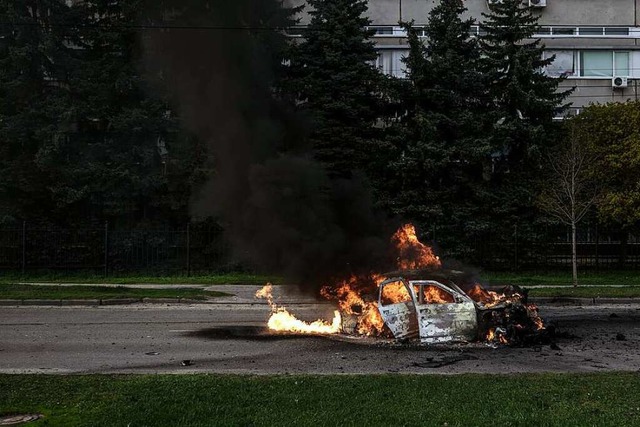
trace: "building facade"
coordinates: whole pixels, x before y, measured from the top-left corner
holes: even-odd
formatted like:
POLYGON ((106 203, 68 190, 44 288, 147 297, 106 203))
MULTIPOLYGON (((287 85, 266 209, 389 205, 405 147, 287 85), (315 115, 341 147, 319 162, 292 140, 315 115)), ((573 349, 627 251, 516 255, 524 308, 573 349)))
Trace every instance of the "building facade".
MULTIPOLYGON (((556 55, 555 62, 544 71, 552 76, 566 75, 567 79, 561 84, 562 88, 577 87, 568 100, 572 105, 569 114, 578 114, 581 108, 592 103, 621 102, 638 99, 638 81, 640 77, 640 0, 522 0, 530 4, 540 16, 541 31, 536 36, 540 38, 546 47, 545 55, 556 55)), ((405 70, 401 59, 408 52, 406 37, 397 22, 413 20, 418 27, 426 23, 429 12, 439 0, 369 0, 369 16, 376 31, 374 38, 379 54, 377 65, 384 73, 402 77, 405 70)), ((481 23, 483 14, 489 12, 491 2, 501 0, 466 0, 467 15, 481 23)), ((301 16, 300 26, 306 25, 310 19, 305 10, 301 16)), ((305 0, 287 0, 291 6, 303 5, 305 0)), ((478 25, 471 31, 477 35, 480 30, 478 25)))

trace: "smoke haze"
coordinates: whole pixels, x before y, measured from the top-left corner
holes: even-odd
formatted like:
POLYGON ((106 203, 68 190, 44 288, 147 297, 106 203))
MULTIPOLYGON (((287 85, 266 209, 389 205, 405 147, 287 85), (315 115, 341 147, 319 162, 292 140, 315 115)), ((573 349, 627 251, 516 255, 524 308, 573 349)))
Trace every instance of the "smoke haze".
POLYGON ((275 97, 274 84, 281 70, 282 38, 278 32, 264 29, 286 22, 278 0, 172 1, 150 4, 148 20, 170 26, 193 27, 222 27, 226 29, 177 29, 153 30, 143 37, 144 65, 151 80, 167 88, 175 102, 185 126, 208 145, 215 172, 192 201, 192 214, 197 217, 215 216, 223 225, 239 259, 265 272, 280 274, 303 285, 307 290, 316 290, 319 285, 346 275, 378 271, 390 265, 387 247, 390 231, 381 215, 375 211, 370 188, 365 177, 356 170, 350 179, 331 179, 305 144, 305 133, 310 125, 287 104, 275 97))

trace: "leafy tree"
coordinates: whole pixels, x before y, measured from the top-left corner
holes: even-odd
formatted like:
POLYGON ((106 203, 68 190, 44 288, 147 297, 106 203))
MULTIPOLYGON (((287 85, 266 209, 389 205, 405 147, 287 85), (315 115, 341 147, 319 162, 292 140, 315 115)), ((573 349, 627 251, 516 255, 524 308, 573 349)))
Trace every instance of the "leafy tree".
POLYGON ((486 96, 484 79, 479 70, 480 56, 477 41, 469 36, 473 20, 461 18, 466 9, 461 0, 447 0, 441 2, 430 12, 425 30, 427 40, 423 43, 410 23, 403 24, 408 36, 410 51, 405 61, 408 73, 404 99, 408 113, 402 121, 405 137, 401 147, 402 155, 395 167, 400 175, 400 190, 397 197, 396 212, 416 220, 425 228, 435 223, 450 228, 443 242, 449 251, 461 256, 470 236, 481 229, 484 193, 483 167, 490 154, 484 109, 486 96))
POLYGON ((597 158, 587 141, 577 136, 575 121, 568 124, 568 135, 549 155, 545 166, 545 184, 539 198, 539 204, 542 209, 565 225, 571 227, 572 243, 572 275, 574 287, 578 285, 577 246, 577 226, 591 209, 597 199, 599 186, 596 178, 597 158))
POLYGON ((378 56, 370 39, 374 32, 365 28, 372 22, 362 15, 367 11, 367 0, 309 0, 311 19, 302 42, 293 49, 291 57, 290 78, 287 86, 299 103, 300 108, 310 122, 311 131, 308 138, 315 156, 333 176, 349 177, 354 169, 365 169, 378 150, 380 130, 374 126, 380 117, 383 103, 380 95, 383 83, 383 76, 372 64, 378 56))
POLYGON ((602 187, 603 193, 597 204, 599 216, 603 222, 629 230, 637 226, 640 222, 640 157, 640 101, 624 103, 615 103, 603 105, 593 105, 585 108, 581 114, 572 119, 576 132, 576 138, 586 144, 597 156, 597 166, 595 170, 595 177, 602 187))

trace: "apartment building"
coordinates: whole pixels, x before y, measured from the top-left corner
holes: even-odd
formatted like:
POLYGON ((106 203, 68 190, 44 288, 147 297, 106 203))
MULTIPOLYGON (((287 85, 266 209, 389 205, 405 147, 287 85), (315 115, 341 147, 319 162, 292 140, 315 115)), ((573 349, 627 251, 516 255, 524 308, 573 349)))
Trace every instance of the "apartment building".
MULTIPOLYGON (((560 86, 577 88, 568 101, 573 103, 570 114, 578 113, 582 107, 592 103, 603 103, 638 99, 638 80, 640 76, 640 0, 522 0, 531 6, 540 17, 541 31, 535 36, 540 38, 546 47, 545 55, 556 55, 555 62, 544 71, 552 76, 566 75, 567 79, 560 86)), ((377 65, 383 72, 400 77, 404 75, 404 66, 401 59, 408 52, 405 34, 398 25, 399 21, 414 21, 418 27, 426 23, 428 14, 438 0, 369 0, 369 16, 376 31, 374 38, 379 54, 377 65)), ((501 0, 465 0, 467 14, 478 22, 483 20, 482 14, 489 12, 492 3, 501 0)), ((301 17, 301 27, 308 23, 309 17, 305 10, 301 17)), ((305 0, 288 0, 289 5, 303 5, 305 0)), ((474 26, 471 35, 477 35, 481 31, 479 26, 474 26)))

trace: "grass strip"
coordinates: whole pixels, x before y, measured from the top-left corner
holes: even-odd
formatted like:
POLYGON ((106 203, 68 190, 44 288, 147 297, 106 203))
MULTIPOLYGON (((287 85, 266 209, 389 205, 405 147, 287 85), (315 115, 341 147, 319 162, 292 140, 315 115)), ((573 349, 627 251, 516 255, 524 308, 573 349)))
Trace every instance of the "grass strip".
MULTIPOLYGON (((571 271, 565 272, 535 273, 485 272, 481 274, 481 279, 492 285, 505 285, 510 284, 522 286, 540 285, 559 286, 572 286, 572 282, 571 271)), ((605 272, 579 272, 579 285, 605 286, 612 285, 635 286, 640 286, 640 275, 638 271, 609 271, 605 272)))
POLYGON ((413 375, 345 376, 262 376, 258 377, 213 375, 89 376, 0 375, 0 414, 43 412, 46 418, 30 425, 73 426, 229 426, 245 425, 266 426, 298 425, 385 426, 531 426, 635 426, 640 425, 640 378, 637 373, 607 373, 603 374, 556 374, 417 376, 413 375))
POLYGON ((579 287, 575 288, 571 287, 559 287, 541 288, 529 289, 529 296, 536 297, 563 297, 586 298, 640 298, 640 286, 631 286, 627 287, 579 287))
POLYGON ((282 278, 275 276, 260 275, 241 273, 215 274, 210 275, 184 276, 125 275, 121 276, 105 277, 101 275, 63 274, 47 273, 49 274, 28 274, 24 275, 14 274, 3 274, 0 278, 0 283, 32 282, 63 283, 132 284, 207 284, 211 285, 218 284, 240 284, 257 285, 264 284, 268 282, 279 284, 282 282, 282 278))
POLYGON ((208 292, 201 289, 146 289, 117 287, 71 286, 37 286, 25 285, 5 284, 0 286, 0 299, 54 299, 58 300, 75 299, 112 299, 135 298, 173 298, 204 299, 207 297, 216 297, 230 295, 222 292, 208 292))

